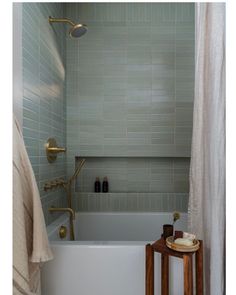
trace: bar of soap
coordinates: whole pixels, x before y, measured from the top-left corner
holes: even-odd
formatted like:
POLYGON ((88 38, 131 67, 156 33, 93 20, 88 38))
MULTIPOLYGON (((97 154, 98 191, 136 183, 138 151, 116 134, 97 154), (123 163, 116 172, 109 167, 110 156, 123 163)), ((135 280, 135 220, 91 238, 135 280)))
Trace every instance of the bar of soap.
POLYGON ((176 238, 178 239, 174 240, 174 243, 177 244, 187 246, 192 246, 193 245, 193 241, 190 240, 185 238, 176 238))

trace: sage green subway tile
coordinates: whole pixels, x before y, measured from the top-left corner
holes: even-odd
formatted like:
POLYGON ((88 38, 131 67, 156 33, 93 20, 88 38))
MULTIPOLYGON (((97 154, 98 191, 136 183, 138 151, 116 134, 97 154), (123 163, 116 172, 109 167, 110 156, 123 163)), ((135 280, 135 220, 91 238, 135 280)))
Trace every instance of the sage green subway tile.
POLYGON ((177 4, 173 3, 152 3, 152 23, 163 23, 167 22, 171 23, 172 21, 174 24, 175 20, 175 9, 176 11, 175 5, 177 4))
POLYGON ((151 155, 154 156, 159 156, 170 157, 175 156, 175 147, 174 145, 166 144, 152 144, 151 147, 151 155))
POLYGON ((104 77, 108 76, 109 77, 121 77, 126 76, 127 72, 126 66, 125 65, 107 64, 105 65, 104 66, 104 77))
POLYGON ((174 126, 175 118, 175 114, 156 114, 154 115, 155 114, 151 115, 151 120, 152 126, 170 126, 170 127, 174 126))
POLYGON ((96 15, 96 7, 95 3, 85 3, 79 7, 78 13, 78 17, 83 20, 94 20, 96 15))
POLYGON ((23 126, 32 130, 38 131, 39 129, 39 123, 36 121, 29 119, 25 117, 23 119, 23 126))
POLYGON ((108 102, 103 105, 103 118, 106 120, 122 120, 126 118, 126 111, 125 104, 123 103, 108 103, 108 102))
POLYGON ((151 126, 151 128, 150 132, 155 133, 155 132, 159 133, 157 132, 168 133, 173 133, 175 132, 175 128, 171 126, 151 126))
POLYGON ((138 23, 142 23, 140 24, 146 23, 150 23, 151 21, 151 13, 152 9, 150 4, 148 3, 139 3, 139 5, 138 5, 135 3, 126 3, 126 8, 125 12, 126 12, 125 16, 126 18, 126 22, 130 25, 133 23, 137 24, 138 23))
POLYGON ((24 138, 24 142, 27 147, 38 148, 38 140, 34 138, 26 138, 28 137, 24 138))
POLYGON ((175 63, 175 56, 174 52, 167 53, 152 51, 151 54, 151 62, 152 64, 165 65, 174 65, 175 63))
POLYGON ((170 32, 163 32, 156 30, 155 26, 154 29, 152 26, 151 32, 151 36, 152 44, 157 44, 155 43, 161 42, 167 40, 167 41, 171 40, 175 40, 175 31, 174 33, 175 28, 173 27, 169 27, 171 28, 170 32))
POLYGON ((109 125, 105 125, 106 123, 104 125, 103 129, 105 133, 124 133, 122 134, 126 133, 126 126, 118 125, 116 127, 115 122, 116 121, 108 121, 108 122, 112 122, 110 126, 109 123, 107 124, 109 125))
POLYGON ((150 49, 138 50, 136 48, 135 52, 134 50, 127 50, 127 64, 140 65, 150 65, 151 63, 151 51, 150 49))
POLYGON ((34 111, 33 111, 29 109, 23 108, 23 114, 24 118, 26 118, 34 121, 38 121, 39 119, 39 114, 38 110, 34 111))
POLYGON ((104 64, 118 65, 121 64, 121 65, 124 64, 124 66, 127 62, 127 51, 126 49, 124 50, 104 50, 103 53, 104 64))
POLYGON ((104 146, 109 145, 114 145, 118 144, 127 145, 127 140, 128 142, 127 138, 105 138, 103 141, 104 146))
POLYGON ((175 143, 179 145, 183 145, 185 144, 189 146, 190 144, 191 146, 192 138, 192 133, 176 133, 175 136, 175 143))
POLYGON ((100 96, 104 94, 103 83, 103 78, 98 77, 94 78, 96 77, 92 78, 81 78, 80 77, 79 86, 76 92, 80 95, 85 95, 92 96, 96 94, 100 96))
POLYGON ((111 197, 109 193, 108 195, 106 194, 101 194, 100 197, 100 210, 103 211, 107 212, 110 211, 110 206, 111 208, 110 201, 111 197))
POLYGON ((110 200, 110 207, 111 211, 116 211, 114 212, 119 211, 120 211, 120 198, 117 196, 112 196, 110 200))
POLYGON ((128 169, 127 172, 127 179, 128 183, 130 182, 134 183, 135 181, 142 182, 148 182, 150 177, 149 173, 149 169, 145 169, 141 171, 137 171, 136 169, 128 169))
POLYGON ((136 146, 145 145, 150 145, 151 143, 151 136, 145 135, 147 136, 139 136, 138 134, 134 137, 130 137, 130 135, 127 139, 128 146, 129 145, 138 145, 136 146))
POLYGON ((142 121, 144 122, 136 121, 128 121, 128 125, 127 130, 128 133, 139 132, 139 133, 146 132, 150 132, 151 130, 151 125, 149 121, 142 121))
POLYGON ((103 50, 106 51, 114 50, 115 51, 121 51, 126 49, 128 41, 127 39, 128 39, 126 34, 119 34, 121 35, 116 35, 116 38, 112 39, 108 38, 104 39, 103 46, 103 50))
MULTIPOLYGON (((162 40, 161 42, 158 40, 151 40, 151 48, 152 52, 158 53, 175 53, 176 49, 176 41, 172 39, 170 40, 162 40)), ((183 42, 179 41, 179 49, 184 46, 183 42)), ((190 45, 188 46, 190 47, 190 45)), ((190 48, 188 49, 190 50, 190 48)), ((192 47, 191 48, 192 50, 192 47)))
POLYGON ((146 45, 150 44, 151 36, 151 27, 149 26, 128 26, 127 40, 127 44, 130 46, 132 46, 137 45, 135 46, 143 45, 148 46, 146 45), (141 38, 139 37, 142 36, 141 38))
POLYGON ((147 181, 143 181, 141 180, 137 182, 138 181, 130 181, 132 180, 128 181, 127 186, 127 191, 130 192, 148 192, 149 190, 149 182, 147 181))
POLYGON ((195 28, 194 24, 190 25, 182 24, 183 23, 179 24, 177 22, 176 29, 176 40, 194 40, 195 36, 195 28))
POLYGON ((158 144, 156 145, 163 144, 174 144, 174 134, 172 133, 152 133, 151 136, 151 143, 154 144, 158 144))
MULTIPOLYGON (((70 72, 69 74, 71 74, 73 78, 77 73, 78 75, 78 80, 80 80, 80 78, 87 77, 99 76, 103 76, 104 74, 105 68, 104 70, 104 65, 100 64, 96 65, 96 67, 95 68, 93 64, 87 64, 81 63, 77 69, 70 72)), ((68 74, 68 79, 70 79, 70 77, 68 74)))
POLYGON ((105 77, 103 81, 103 92, 105 96, 113 95, 118 96, 124 96, 125 94, 126 85, 125 78, 123 77, 105 77))
POLYGON ((155 158, 150 160, 150 167, 153 168, 170 169, 173 167, 173 161, 175 161, 171 158, 155 158))
POLYGON ((106 24, 103 28, 104 35, 104 39, 106 38, 111 39, 113 37, 117 38, 121 38, 127 35, 127 26, 120 22, 120 26, 119 23, 113 23, 113 25, 111 26, 106 26, 106 24))
POLYGON ((94 194, 88 194, 87 199, 88 197, 88 210, 92 212, 100 211, 100 203, 96 195, 94 194))
MULTIPOLYGON (((87 137, 80 134, 79 139, 79 141, 83 142, 83 144, 88 145, 102 145, 104 140, 100 136, 96 136, 96 133, 88 133, 87 137)), ((75 139, 74 144, 76 144, 77 140, 76 141, 75 139)), ((73 141, 72 142, 73 144, 73 141)))
POLYGON ((152 102, 151 107, 151 113, 154 114, 170 114, 175 113, 175 102, 152 102))
POLYGON ((79 64, 90 64, 92 63, 93 65, 98 64, 103 64, 103 52, 98 50, 90 51, 84 50, 80 50, 79 53, 79 64))
POLYGON ((96 16, 97 20, 98 20, 106 22, 121 22, 125 21, 125 3, 105 3, 107 4, 100 3, 96 3, 96 16))
POLYGON ((183 156, 190 157, 191 155, 191 144, 181 144, 183 145, 176 144, 175 147, 175 154, 178 158, 178 156, 183 156))
POLYGON ((126 99, 127 103, 150 103, 151 101, 151 90, 143 89, 145 90, 137 89, 139 90, 135 89, 130 88, 126 89, 126 99))
POLYGON ((79 118, 82 119, 87 119, 92 116, 93 119, 99 118, 98 119, 102 117, 103 108, 103 104, 101 103, 82 103, 81 101, 78 113, 79 118))
POLYGON ((78 145, 77 143, 78 149, 79 150, 81 150, 81 152, 87 151, 89 154, 87 155, 91 155, 90 156, 95 154, 96 156, 96 150, 98 153, 99 156, 102 152, 103 154, 103 146, 92 144, 94 145, 88 145, 80 144, 78 145))
POLYGON ((134 211, 138 211, 138 196, 137 198, 136 194, 128 194, 127 197, 127 210, 132 212, 132 211, 136 212, 134 211))
POLYGON ((174 78, 175 74, 175 70, 174 65, 163 65, 157 64, 159 65, 152 65, 152 80, 154 80, 158 78, 174 78))
POLYGON ((127 155, 127 149, 128 149, 127 145, 120 145, 117 144, 113 145, 104 145, 104 155, 109 156, 123 156, 127 155))
POLYGON ((132 144, 128 145, 128 151, 127 155, 130 156, 139 156, 144 157, 150 155, 151 151, 152 150, 151 145, 146 145, 148 144, 142 145, 130 145, 132 144))
POLYGON ((176 111, 176 126, 192 126, 192 122, 193 118, 192 116, 192 112, 191 112, 187 109, 181 108, 177 108, 176 111))
POLYGON ((185 192, 188 193, 189 191, 189 183, 187 179, 183 181, 177 181, 177 179, 174 183, 174 187, 175 191, 181 192, 185 192))
POLYGON ((187 212, 188 210, 188 196, 186 193, 186 195, 182 197, 182 201, 181 204, 182 210, 183 212, 187 212))
POLYGON ((162 210, 162 198, 160 197, 155 197, 149 196, 150 204, 150 211, 153 212, 157 212, 157 211, 161 212, 162 210))
POLYGON ((144 79, 151 78, 152 74, 152 66, 150 65, 143 65, 137 64, 139 65, 127 65, 127 76, 133 78, 137 78, 135 77, 142 78, 146 78, 144 79))
POLYGON ((103 100, 105 105, 106 102, 114 102, 125 103, 126 99, 126 96, 124 95, 104 95, 103 100))
POLYGON ((127 113, 130 114, 149 114, 150 112, 150 104, 148 103, 128 103, 127 106, 127 113))
POLYGON ((188 158, 175 158, 174 163, 174 169, 188 168, 189 167, 190 159, 188 158))
POLYGON ((189 78, 191 77, 194 81, 194 67, 191 65, 184 65, 176 67, 176 73, 177 77, 182 78, 189 78))
POLYGON ((117 139, 122 138, 122 139, 126 137, 126 132, 124 129, 124 132, 114 132, 104 133, 104 139, 117 139))
POLYGON ((163 212, 169 212, 170 208, 169 207, 169 200, 168 196, 164 196, 162 199, 162 206, 163 212))
POLYGON ((176 53, 183 52, 181 53, 185 52, 194 54, 194 47, 195 43, 194 40, 187 40, 189 41, 183 40, 176 40, 175 42, 176 50, 175 48, 176 52, 176 53))
POLYGON ((180 4, 176 5, 176 19, 177 23, 180 22, 189 22, 193 23, 194 21, 195 12, 194 11, 194 3, 178 3, 180 4))

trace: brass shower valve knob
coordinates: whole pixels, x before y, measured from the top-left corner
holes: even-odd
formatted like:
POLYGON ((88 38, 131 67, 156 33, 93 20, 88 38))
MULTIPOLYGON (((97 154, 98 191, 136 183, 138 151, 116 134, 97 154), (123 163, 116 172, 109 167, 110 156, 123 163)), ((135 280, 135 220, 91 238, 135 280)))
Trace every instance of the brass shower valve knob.
POLYGON ((51 181, 46 182, 44 185, 44 191, 52 190, 52 189, 66 185, 65 184, 65 182, 63 178, 59 178, 55 179, 51 181))

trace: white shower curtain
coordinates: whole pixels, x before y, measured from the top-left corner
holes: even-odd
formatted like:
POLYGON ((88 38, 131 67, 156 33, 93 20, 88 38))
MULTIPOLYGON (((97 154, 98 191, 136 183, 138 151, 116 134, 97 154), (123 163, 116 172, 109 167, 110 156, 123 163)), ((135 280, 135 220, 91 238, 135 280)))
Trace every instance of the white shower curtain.
POLYGON ((195 82, 195 93, 193 123, 193 130, 190 175, 189 220, 189 231, 195 233, 199 239, 202 239, 204 243, 204 263, 205 295, 223 295, 225 291, 224 269, 225 267, 225 7, 224 3, 196 3, 196 40, 195 51, 196 59, 195 82))

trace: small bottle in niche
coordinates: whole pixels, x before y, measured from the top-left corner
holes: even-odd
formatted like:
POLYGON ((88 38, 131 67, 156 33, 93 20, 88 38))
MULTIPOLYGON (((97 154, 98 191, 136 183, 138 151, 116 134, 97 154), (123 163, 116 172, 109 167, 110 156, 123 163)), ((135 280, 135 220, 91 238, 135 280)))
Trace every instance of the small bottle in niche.
POLYGON ((95 183, 94 186, 94 191, 97 192, 101 192, 101 184, 99 178, 100 177, 96 177, 95 183))
POLYGON ((108 181, 107 177, 104 177, 102 188, 102 192, 107 193, 109 189, 108 182, 108 181))

